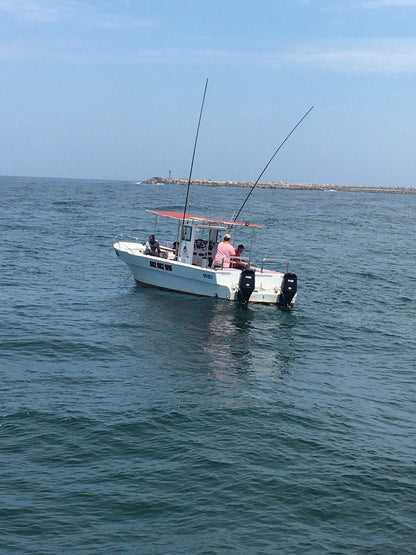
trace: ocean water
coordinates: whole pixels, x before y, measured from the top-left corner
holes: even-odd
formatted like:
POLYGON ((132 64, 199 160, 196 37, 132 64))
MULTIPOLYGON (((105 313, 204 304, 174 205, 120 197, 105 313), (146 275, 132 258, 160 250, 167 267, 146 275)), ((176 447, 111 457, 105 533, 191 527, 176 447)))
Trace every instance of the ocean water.
MULTIPOLYGON (((176 186, 146 186, 128 182, 1 177, 0 346, 0 553, 270 553, 403 554, 416 552, 416 195, 400 195, 307 191, 255 190, 242 218, 269 226, 252 238, 243 237, 254 259, 265 256, 290 259, 290 270, 298 275, 298 297, 295 309, 289 312, 268 306, 245 306, 136 286, 112 248, 112 237, 120 232, 144 238, 154 229, 154 219, 144 208, 182 208, 186 189, 176 186)), ((247 189, 192 188, 191 212, 229 218, 244 200, 247 189)), ((160 220, 155 231, 162 242, 170 225, 160 220)))

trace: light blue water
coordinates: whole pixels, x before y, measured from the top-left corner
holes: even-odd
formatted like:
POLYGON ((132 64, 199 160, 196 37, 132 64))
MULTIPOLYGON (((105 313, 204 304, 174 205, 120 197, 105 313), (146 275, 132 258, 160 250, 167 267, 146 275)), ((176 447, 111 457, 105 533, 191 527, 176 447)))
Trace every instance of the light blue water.
MULTIPOLYGON (((144 238, 153 230, 153 219, 143 208, 180 208, 186 191, 180 186, 153 187, 121 182, 98 182, 0 177, 1 206, 0 451, 0 551, 10 553, 415 553, 416 449, 415 445, 416 383, 416 264, 415 221, 416 195, 403 195, 255 190, 245 213, 247 219, 270 226, 253 240, 252 255, 288 258, 299 279, 297 307, 291 313, 265 306, 248 306, 137 287, 111 249, 113 235, 123 231, 144 238)), ((243 200, 247 190, 195 188, 191 191, 192 213, 228 218, 243 200)), ((158 225, 157 236, 163 240, 164 224, 158 225)))

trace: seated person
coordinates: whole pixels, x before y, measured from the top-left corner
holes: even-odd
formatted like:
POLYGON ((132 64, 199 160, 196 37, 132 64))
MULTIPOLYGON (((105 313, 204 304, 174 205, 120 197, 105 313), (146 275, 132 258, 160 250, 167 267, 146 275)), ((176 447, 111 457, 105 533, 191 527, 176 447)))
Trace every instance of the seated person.
POLYGON ((155 235, 151 235, 149 236, 149 240, 150 241, 146 242, 144 254, 155 256, 160 256, 160 247, 159 242, 155 239, 155 235))
POLYGON ((219 243, 217 249, 212 265, 215 268, 230 268, 231 263, 231 259, 230 257, 234 256, 235 250, 234 246, 230 242, 231 237, 230 234, 226 233, 222 242, 219 243))
POLYGON ((244 245, 240 244, 239 244, 237 248, 235 249, 235 253, 232 260, 232 267, 239 269, 244 269, 248 266, 248 262, 243 261, 242 262, 240 258, 244 251, 244 245))

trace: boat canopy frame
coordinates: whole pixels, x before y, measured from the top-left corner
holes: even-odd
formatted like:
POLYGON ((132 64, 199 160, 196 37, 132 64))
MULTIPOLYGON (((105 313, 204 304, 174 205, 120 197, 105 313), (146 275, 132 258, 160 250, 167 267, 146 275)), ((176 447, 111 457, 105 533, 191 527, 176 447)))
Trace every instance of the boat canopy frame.
POLYGON ((239 222, 230 220, 222 219, 217 219, 200 216, 193 215, 188 213, 184 215, 183 213, 175 211, 166 211, 158 210, 146 209, 147 212, 155 214, 159 216, 166 217, 178 220, 182 220, 192 222, 196 224, 200 222, 216 224, 221 224, 227 226, 227 228, 231 228, 235 226, 241 226, 257 228, 265 228, 266 226, 259 224, 252 223, 248 222, 239 222))
MULTIPOLYGON (((215 236, 214 243, 218 244, 218 232, 222 231, 229 232, 234 228, 234 233, 237 234, 237 228, 249 228, 251 232, 249 251, 247 252, 252 253, 253 234, 256 230, 263 229, 267 226, 248 222, 242 222, 225 219, 220 219, 212 218, 185 213, 185 219, 182 212, 167 210, 146 209, 147 212, 155 215, 155 232, 156 234, 157 221, 159 216, 169 218, 177 221, 178 225, 176 242, 174 244, 176 251, 177 260, 183 260, 183 253, 190 250, 195 256, 196 232, 198 229, 203 231, 208 230, 210 234, 213 229, 217 231, 215 236)), ((207 247, 204 258, 210 259, 207 247)), ((195 261, 191 257, 189 263, 194 265, 195 261)), ((246 260, 251 264, 251 255, 246 260)), ((211 243, 209 239, 206 244, 211 243)))

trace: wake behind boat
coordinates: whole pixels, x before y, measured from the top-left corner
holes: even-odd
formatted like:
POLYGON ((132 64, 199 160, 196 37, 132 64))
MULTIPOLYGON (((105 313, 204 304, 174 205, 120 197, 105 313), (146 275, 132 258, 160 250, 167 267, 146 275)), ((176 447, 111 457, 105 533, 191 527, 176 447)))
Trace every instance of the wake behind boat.
POLYGON ((259 266, 253 265, 251 259, 233 255, 219 258, 215 256, 219 245, 227 234, 233 236, 239 227, 243 226, 254 231, 265 226, 256 224, 203 217, 171 211, 147 210, 157 216, 177 220, 181 230, 180 239, 160 246, 160 255, 146 254, 146 245, 138 240, 128 240, 121 237, 116 239, 113 246, 117 255, 128 265, 137 284, 143 284, 179 292, 243 302, 273 304, 283 308, 293 307, 297 292, 297 279, 295 274, 288 272, 288 264, 286 260, 263 258, 259 266), (278 265, 285 270, 279 270, 278 265))

